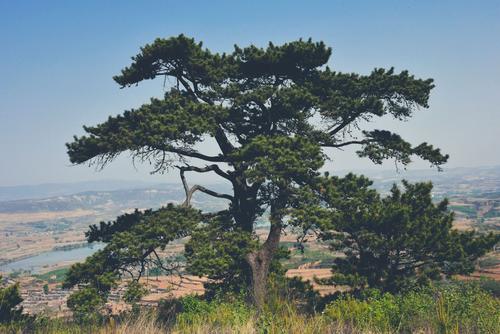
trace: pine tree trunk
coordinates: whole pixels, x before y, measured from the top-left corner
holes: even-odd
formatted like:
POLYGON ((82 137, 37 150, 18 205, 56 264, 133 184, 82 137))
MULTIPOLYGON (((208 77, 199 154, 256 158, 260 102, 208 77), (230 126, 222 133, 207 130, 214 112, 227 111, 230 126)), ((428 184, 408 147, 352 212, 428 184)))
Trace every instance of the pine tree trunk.
POLYGON ((247 259, 252 272, 251 289, 253 301, 255 305, 258 309, 262 309, 266 302, 266 298, 268 291, 268 279, 270 266, 278 248, 281 234, 281 225, 278 223, 272 223, 267 240, 258 251, 248 254, 247 259))

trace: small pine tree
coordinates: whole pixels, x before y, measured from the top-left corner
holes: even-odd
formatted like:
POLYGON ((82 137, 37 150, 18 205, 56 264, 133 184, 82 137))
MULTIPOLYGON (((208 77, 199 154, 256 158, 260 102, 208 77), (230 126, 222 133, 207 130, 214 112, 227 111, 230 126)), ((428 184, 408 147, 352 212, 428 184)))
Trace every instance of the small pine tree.
POLYGON ((453 229, 452 224, 454 217, 447 207, 448 201, 444 200, 436 204, 432 200, 432 184, 402 182, 404 192, 394 184, 387 197, 381 197, 371 186, 372 182, 366 178, 349 174, 344 178, 326 177, 317 186, 319 197, 313 197, 319 206, 316 214, 298 209, 297 219, 306 219, 313 221, 311 214, 321 223, 316 225, 321 231, 321 237, 330 242, 333 250, 343 252, 346 256, 335 258, 334 275, 328 282, 335 284, 346 284, 356 287, 369 287, 391 292, 398 292, 434 279, 455 274, 469 274, 474 270, 477 259, 491 249, 500 239, 500 234, 479 235, 474 232, 464 232, 453 229))
MULTIPOLYGON (((18 320, 22 317, 22 309, 19 305, 23 300, 20 295, 19 289, 19 285, 17 283, 6 287, 0 287, 0 323, 8 323, 13 321, 18 320)), ((0 276, 0 280, 3 278, 0 276)))

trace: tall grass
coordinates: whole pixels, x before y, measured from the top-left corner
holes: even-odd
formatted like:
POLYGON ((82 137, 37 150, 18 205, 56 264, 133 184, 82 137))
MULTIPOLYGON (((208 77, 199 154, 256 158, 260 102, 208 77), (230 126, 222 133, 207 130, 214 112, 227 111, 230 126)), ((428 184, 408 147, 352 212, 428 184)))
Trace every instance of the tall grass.
POLYGON ((475 284, 457 283, 456 284, 427 288, 400 296, 396 296, 389 294, 382 294, 375 292, 361 299, 356 299, 350 296, 338 299, 327 306, 323 315, 340 324, 348 324, 365 331, 381 333, 408 333, 419 332, 442 333, 500 333, 500 300, 492 296, 475 284))
POLYGON ((155 310, 144 310, 137 314, 131 314, 110 320, 100 325, 88 324, 84 326, 58 319, 38 319, 33 322, 0 327, 0 333, 41 333, 45 334, 58 333, 146 334, 159 333, 267 333, 271 334, 284 333, 310 334, 317 333, 500 333, 500 300, 480 288, 478 284, 462 283, 443 285, 423 289, 398 296, 369 291, 356 298, 347 294, 328 304, 322 312, 307 313, 295 302, 291 299, 284 298, 282 292, 269 294, 269 303, 259 312, 241 300, 235 299, 228 301, 205 301, 193 296, 183 298, 166 308, 155 310))

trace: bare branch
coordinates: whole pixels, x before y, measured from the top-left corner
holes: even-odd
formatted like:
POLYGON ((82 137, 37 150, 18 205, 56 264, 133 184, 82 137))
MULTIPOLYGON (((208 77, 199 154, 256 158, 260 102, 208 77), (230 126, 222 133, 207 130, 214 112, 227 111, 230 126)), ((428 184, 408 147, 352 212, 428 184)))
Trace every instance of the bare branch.
POLYGON ((200 173, 208 172, 212 171, 219 175, 220 176, 229 180, 232 180, 232 178, 228 173, 221 170, 219 166, 215 164, 214 164, 203 167, 190 166, 182 167, 178 167, 186 171, 192 171, 200 173))
POLYGON ((216 156, 208 156, 200 153, 196 151, 173 147, 164 148, 165 151, 189 157, 191 157, 212 162, 229 162, 229 159, 220 155, 216 156))
POLYGON ((356 113, 355 113, 349 117, 347 117, 334 128, 333 129, 329 131, 329 133, 331 136, 335 136, 337 134, 352 123, 360 116, 363 114, 360 112, 356 113))
MULTIPOLYGON (((189 170, 193 168, 198 168, 192 166, 182 167, 176 166, 180 171, 181 182, 182 181, 186 196, 185 203, 184 201, 183 206, 189 207, 193 195, 196 191, 200 191, 212 196, 215 197, 227 199, 234 202, 234 197, 230 195, 226 194, 219 193, 208 189, 200 185, 195 185, 189 189, 184 173, 189 170)), ((201 167, 200 170, 204 170, 201 167)), ((209 169, 205 170, 208 171, 209 169)))
POLYGON ((180 177, 183 184, 184 189, 186 197, 185 201, 183 204, 183 206, 189 206, 190 202, 190 196, 189 198, 190 191, 184 174, 184 170, 180 169, 180 177))
POLYGON ((200 185, 194 185, 191 189, 191 197, 194 192, 198 190, 214 197, 222 198, 227 199, 231 201, 234 201, 234 197, 228 194, 219 193, 206 188, 200 185))
POLYGON ((218 212, 213 212, 203 213, 202 216, 204 219, 208 219, 223 215, 226 215, 230 213, 230 210, 225 209, 227 210, 216 211, 218 212))
POLYGON ((356 144, 358 145, 362 145, 370 143, 376 141, 367 139, 365 140, 360 140, 356 141, 356 140, 344 142, 343 143, 335 144, 322 143, 321 146, 326 147, 338 148, 356 144))
POLYGON ((176 266, 169 267, 167 268, 155 250, 153 253, 155 255, 156 259, 157 260, 152 263, 154 263, 161 269, 165 271, 172 277, 176 275, 180 278, 180 282, 179 283, 175 282, 172 280, 169 284, 175 285, 179 287, 182 287, 183 281, 186 280, 190 282, 198 282, 182 274, 182 272, 178 269, 182 269, 182 267, 180 264, 176 266))

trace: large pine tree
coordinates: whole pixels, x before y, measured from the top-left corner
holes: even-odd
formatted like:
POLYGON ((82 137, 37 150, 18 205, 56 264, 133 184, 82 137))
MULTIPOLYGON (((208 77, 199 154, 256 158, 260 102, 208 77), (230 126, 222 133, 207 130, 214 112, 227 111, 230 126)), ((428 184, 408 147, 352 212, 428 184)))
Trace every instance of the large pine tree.
POLYGON ((226 284, 237 282, 249 285, 256 305, 262 305, 265 300, 267 279, 271 262, 278 249, 280 237, 288 221, 287 216, 300 187, 313 183, 331 150, 357 145, 359 157, 367 157, 377 164, 388 158, 407 165, 412 156, 418 156, 436 166, 441 166, 449 157, 425 142, 414 147, 398 135, 385 129, 366 131, 359 130, 373 119, 386 116, 403 121, 409 118, 418 107, 426 108, 433 81, 417 79, 406 71, 397 73, 392 69, 376 69, 368 75, 335 72, 326 66, 332 51, 321 42, 299 40, 278 46, 271 43, 265 48, 251 46, 244 48, 237 47, 229 54, 214 53, 182 35, 168 39, 158 39, 142 48, 139 54, 132 58, 132 64, 113 79, 122 87, 132 86, 149 79, 168 78, 174 85, 163 97, 114 117, 96 126, 83 127, 86 133, 67 145, 71 162, 77 164, 92 162, 102 167, 124 152, 130 152, 133 158, 154 163, 154 172, 178 171, 186 192, 186 200, 183 206, 167 206, 156 211, 138 212, 92 228, 88 235, 89 239, 109 242, 108 246, 85 263, 73 267, 68 280, 68 285, 84 282, 107 288, 119 276, 133 267, 140 274, 149 260, 161 265, 157 250, 176 238, 192 235, 187 247, 188 269, 197 274, 204 274, 226 284), (189 186, 185 175, 189 173, 213 173, 233 186, 231 193, 222 193, 197 185, 189 186), (228 200, 228 209, 215 213, 203 213, 191 208, 191 196, 197 191, 228 200), (267 209, 270 213, 270 227, 266 240, 260 244, 254 233, 255 222, 267 209), (204 140, 213 140, 219 152, 211 155, 198 149, 204 140))

